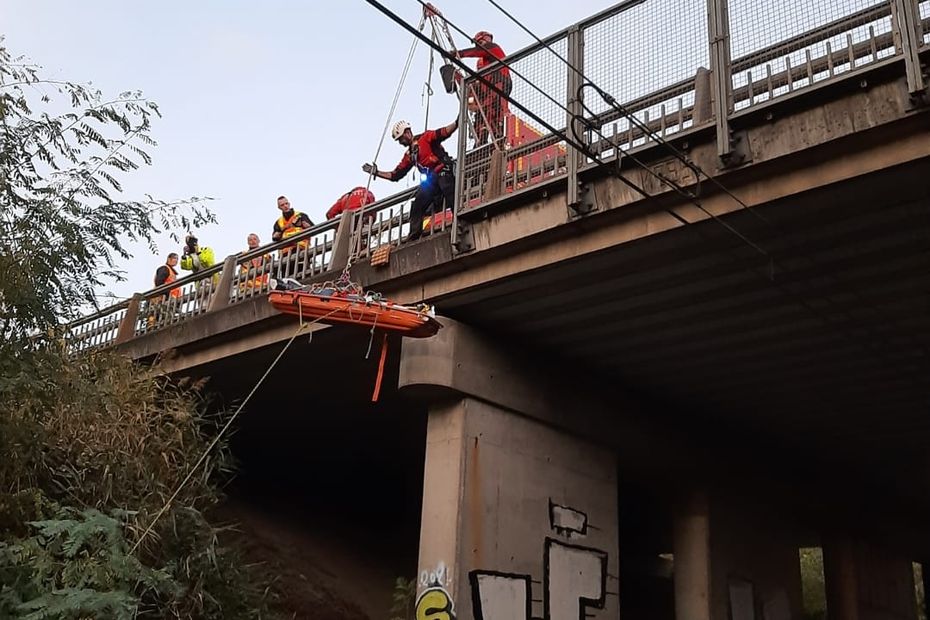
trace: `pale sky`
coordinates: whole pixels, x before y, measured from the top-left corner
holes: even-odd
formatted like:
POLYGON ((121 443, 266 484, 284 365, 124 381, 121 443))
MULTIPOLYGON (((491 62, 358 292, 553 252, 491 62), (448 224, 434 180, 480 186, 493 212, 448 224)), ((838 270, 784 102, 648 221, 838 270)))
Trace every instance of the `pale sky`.
MULTIPOLYGON (((256 232, 268 243, 276 215, 275 198, 286 193, 293 205, 319 223, 328 207, 345 191, 368 180, 359 166, 373 157, 413 37, 361 0, 179 2, 171 0, 150 3, 103 0, 72 2, 41 0, 3 0, 0 4, 0 27, 12 55, 24 54, 43 67, 45 78, 92 83, 109 95, 137 88, 159 104, 163 117, 154 125, 154 164, 124 179, 126 198, 141 198, 145 192, 163 199, 209 196, 220 223, 198 232, 202 244, 214 247, 218 260, 245 248, 247 233, 256 232)), ((614 4, 609 0, 541 1, 537 0, 503 0, 499 3, 542 37, 614 4)), ((507 52, 530 45, 532 39, 484 0, 441 0, 436 3, 449 19, 467 31, 489 30, 507 52)), ((396 115, 422 128, 425 112, 421 96, 427 74, 428 50, 420 45, 396 115)), ((109 287, 119 297, 150 288, 154 271, 164 261, 138 246, 134 260, 125 266, 128 280, 109 287)), ((449 123, 456 117, 456 100, 444 92, 436 74, 429 125, 449 123)), ((415 0, 386 0, 385 4, 416 25, 421 7, 415 0)), ((403 151, 388 138, 378 162, 382 168, 394 167, 403 151)), ((401 191, 407 184, 377 180, 371 188, 379 198, 401 191)), ((178 248, 166 237, 159 247, 163 255, 178 248)), ((468 43, 453 32, 458 47, 468 43)))

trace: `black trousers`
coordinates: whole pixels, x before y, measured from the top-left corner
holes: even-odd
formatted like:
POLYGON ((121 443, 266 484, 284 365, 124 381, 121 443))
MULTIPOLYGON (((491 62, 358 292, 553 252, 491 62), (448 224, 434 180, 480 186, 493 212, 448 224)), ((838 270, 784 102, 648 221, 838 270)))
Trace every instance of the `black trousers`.
POLYGON ((425 216, 432 216, 434 209, 441 213, 444 208, 450 209, 454 208, 455 200, 455 178, 451 167, 448 167, 438 174, 429 174, 426 181, 419 186, 411 207, 410 224, 410 230, 407 240, 414 240, 420 238, 423 229, 422 221, 425 216))

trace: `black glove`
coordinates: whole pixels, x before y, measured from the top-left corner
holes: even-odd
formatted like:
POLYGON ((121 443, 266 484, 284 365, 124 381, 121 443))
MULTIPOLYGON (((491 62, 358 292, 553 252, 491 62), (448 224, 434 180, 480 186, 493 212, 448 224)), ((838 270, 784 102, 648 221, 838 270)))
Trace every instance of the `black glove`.
POLYGON ((377 176, 378 172, 377 164, 372 163, 363 164, 362 169, 365 172, 373 176, 377 176))

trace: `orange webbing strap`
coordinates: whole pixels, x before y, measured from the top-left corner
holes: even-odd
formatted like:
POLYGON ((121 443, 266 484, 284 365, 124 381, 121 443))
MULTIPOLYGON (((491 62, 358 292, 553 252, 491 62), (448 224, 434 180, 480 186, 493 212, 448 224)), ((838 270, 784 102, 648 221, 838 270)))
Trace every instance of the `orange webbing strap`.
POLYGON ((377 375, 374 389, 372 397, 372 402, 377 402, 379 396, 387 353, 388 343, 388 336, 387 332, 384 332, 383 336, 381 353, 378 365, 377 375))

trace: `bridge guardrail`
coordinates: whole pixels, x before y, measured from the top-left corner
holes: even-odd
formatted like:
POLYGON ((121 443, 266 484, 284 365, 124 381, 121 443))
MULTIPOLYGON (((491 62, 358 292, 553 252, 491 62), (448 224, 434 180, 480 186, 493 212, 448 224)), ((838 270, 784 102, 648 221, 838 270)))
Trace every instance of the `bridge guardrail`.
MULTIPOLYGON (((266 294, 272 278, 291 278, 302 281, 344 266, 351 248, 361 258, 368 258, 373 250, 384 244, 400 245, 409 231, 410 205, 417 188, 410 188, 335 219, 321 223, 290 238, 231 256, 222 263, 137 295, 75 321, 69 325, 69 349, 74 352, 84 352, 122 342, 136 336, 157 331, 185 321, 192 317, 266 294), (340 246, 341 225, 348 229, 340 246)), ((451 210, 446 217, 435 218, 435 231, 445 231, 451 222, 451 210)))
POLYGON ((94 350, 108 346, 115 341, 130 304, 130 300, 125 300, 70 323, 68 331, 68 344, 69 350, 75 353, 90 352, 94 350))
MULTIPOLYGON (((901 53, 891 0, 788 0, 761 4, 756 0, 709 0, 705 3, 676 0, 647 0, 622 3, 544 40, 563 59, 575 58, 584 76, 612 96, 643 125, 663 138, 685 130, 713 123, 718 113, 725 117, 840 75, 866 69, 872 64, 901 53), (728 44, 719 87, 724 103, 715 102, 715 60, 709 56, 717 39, 728 44), (711 24, 706 17, 722 7, 722 22, 711 24), (712 25, 718 29, 715 40, 712 25)), ((512 108, 498 149, 472 134, 460 140, 459 160, 464 162, 459 189, 459 209, 465 211, 537 183, 568 175, 568 187, 578 185, 563 140, 544 130, 523 112, 512 108), (513 132, 514 125, 529 127, 529 131, 513 132)), ((515 76, 512 96, 559 129, 569 126, 572 117, 562 107, 570 108, 577 93, 570 90, 566 64, 538 43, 507 57, 513 68, 537 84, 555 103, 515 76), (534 78, 542 72, 549 76, 542 81, 534 78)), ((612 159, 622 151, 649 147, 652 141, 646 133, 589 90, 585 94, 586 117, 600 130, 586 134, 585 143, 602 159, 612 159)), ((899 0, 914 3, 920 18, 921 46, 930 45, 930 0, 899 0)), ((729 141, 728 123, 718 123, 718 141, 729 141)), ((464 80, 466 94, 480 87, 476 77, 464 80)), ((575 171, 594 165, 593 160, 581 157, 575 171)))
MULTIPOLYGON (((706 4, 679 0, 627 0, 543 40, 561 57, 575 62, 586 76, 613 96, 650 131, 663 137, 715 123, 720 159, 729 153, 729 117, 827 80, 866 70, 892 56, 904 55, 912 95, 917 54, 930 48, 930 0, 793 0, 761 6, 754 0, 706 0, 706 4), (625 62, 647 66, 638 74, 618 69, 625 62), (685 22, 694 32, 692 37, 682 37, 679 27, 685 22), (901 45, 909 39, 902 23, 913 24, 910 47, 901 45)), ((113 344, 267 292, 269 277, 307 278, 344 266, 350 253, 367 260, 378 246, 402 244, 409 233, 413 187, 351 213, 351 218, 322 223, 289 240, 230 257, 222 264, 99 311, 70 324, 73 351, 85 351, 113 344), (295 241, 306 241, 308 245, 282 258, 281 250, 295 241)), ((483 116, 477 120, 503 137, 495 142, 476 133, 475 117, 462 124, 459 142, 455 214, 447 212, 434 216, 424 228, 444 232, 451 226, 453 247, 460 252, 458 213, 545 182, 566 178, 570 207, 573 187, 577 196, 578 172, 594 163, 513 108, 499 119, 483 116)), ((576 88, 581 82, 558 56, 537 43, 507 57, 514 69, 512 96, 557 129, 567 127, 573 117, 564 108, 580 112, 576 88)), ((599 131, 586 136, 587 147, 606 160, 619 156, 621 149, 637 150, 651 146, 652 138, 606 102, 588 100, 586 114, 599 131)), ((460 121, 469 117, 466 96, 483 97, 474 78, 464 80, 460 121)))
POLYGON ((887 0, 854 0, 841 4, 837 3, 791 0, 781 4, 767 4, 761 6, 752 0, 730 0, 731 51, 736 58, 731 67, 734 109, 739 110, 787 94, 842 73, 851 72, 897 53, 892 30, 891 5, 887 0), (787 19, 788 12, 794 8, 794 19, 787 19))

